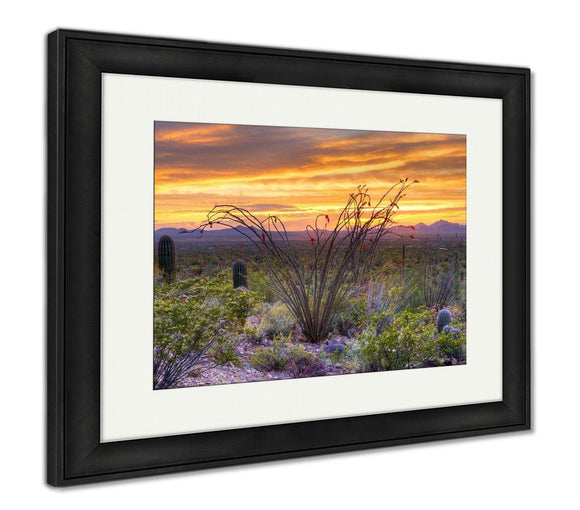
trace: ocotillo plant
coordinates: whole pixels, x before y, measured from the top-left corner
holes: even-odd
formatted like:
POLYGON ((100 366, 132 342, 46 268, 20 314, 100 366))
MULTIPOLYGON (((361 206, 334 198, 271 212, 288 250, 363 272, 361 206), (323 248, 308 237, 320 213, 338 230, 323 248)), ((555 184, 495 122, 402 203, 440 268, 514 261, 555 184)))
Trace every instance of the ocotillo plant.
POLYGON ((239 261, 235 261, 232 267, 233 277, 233 287, 234 289, 242 287, 248 288, 247 275, 247 270, 246 266, 243 261, 237 260, 239 261))
POLYGON ((164 279, 169 280, 173 279, 175 268, 175 247, 174 242, 171 237, 165 235, 160 238, 158 246, 158 263, 159 267, 163 272, 164 279))
POLYGON ((388 190, 372 205, 367 186, 360 186, 349 197, 345 206, 332 226, 329 214, 321 214, 316 217, 314 223, 305 227, 311 249, 311 256, 305 263, 297 254, 288 236, 286 228, 278 216, 269 216, 261 220, 248 210, 232 204, 215 205, 208 214, 206 222, 198 228, 202 232, 217 225, 233 229, 243 235, 262 253, 265 264, 264 268, 271 288, 287 306, 300 325, 304 335, 310 342, 320 342, 326 337, 330 329, 330 323, 345 302, 347 295, 367 277, 374 268, 374 256, 377 250, 385 248, 388 235, 392 231, 393 216, 408 187, 415 183, 403 178, 388 190))

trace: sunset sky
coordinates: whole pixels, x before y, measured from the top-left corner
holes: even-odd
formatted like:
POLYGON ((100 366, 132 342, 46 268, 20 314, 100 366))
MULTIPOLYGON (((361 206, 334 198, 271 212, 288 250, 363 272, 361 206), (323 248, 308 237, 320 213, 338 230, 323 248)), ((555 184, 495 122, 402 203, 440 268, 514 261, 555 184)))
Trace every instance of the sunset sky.
POLYGON ((232 204, 245 207, 261 218, 271 214, 279 215, 289 230, 301 230, 319 214, 329 214, 332 220, 344 206, 350 193, 360 184, 367 185, 372 198, 377 198, 401 178, 421 181, 412 187, 400 203, 400 210, 394 219, 401 224, 432 223, 440 219, 465 224, 466 189, 466 136, 458 135, 232 125, 165 122, 155 122, 155 228, 170 227, 196 228, 205 220, 207 212, 216 204, 232 204))

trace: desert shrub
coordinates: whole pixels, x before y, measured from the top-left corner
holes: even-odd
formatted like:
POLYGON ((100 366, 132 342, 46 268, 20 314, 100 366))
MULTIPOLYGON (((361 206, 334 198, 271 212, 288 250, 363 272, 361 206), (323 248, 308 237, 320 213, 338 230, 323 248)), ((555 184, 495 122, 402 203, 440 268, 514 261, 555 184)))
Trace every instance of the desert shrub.
POLYGON ((253 303, 253 295, 248 292, 235 292, 226 273, 220 277, 196 279, 163 284, 155 288, 154 307, 154 363, 153 372, 155 389, 172 388, 188 376, 199 365, 206 354, 217 345, 226 342, 232 335, 241 333, 245 323, 246 311, 253 303))
POLYGON ((461 241, 444 247, 434 244, 426 244, 423 249, 422 267, 420 279, 424 305, 428 308, 434 308, 438 310, 450 305, 458 299, 464 300, 464 285, 461 284, 460 277, 464 268, 463 262, 465 258, 465 244, 461 241))
POLYGON ((313 353, 308 351, 299 345, 291 345, 286 350, 286 355, 288 359, 288 372, 295 378, 315 377, 325 375, 326 371, 326 364, 313 353))
POLYGON ((425 302, 423 288, 422 283, 419 283, 414 289, 410 296, 408 304, 410 309, 417 309, 421 308, 425 306, 425 302))
POLYGON ((275 335, 272 347, 265 347, 257 349, 250 359, 250 362, 256 369, 266 371, 286 371, 294 378, 312 377, 324 375, 326 372, 326 364, 312 352, 307 351, 303 346, 290 344, 291 336, 275 335))
POLYGON ((268 280, 261 270, 257 269, 257 270, 251 272, 250 279, 251 286, 252 290, 256 295, 259 300, 268 303, 272 303, 276 302, 278 298, 277 294, 273 291, 271 287, 268 283, 268 280))
POLYGON ((259 313, 262 315, 261 320, 258 326, 258 336, 261 338, 272 338, 277 335, 285 336, 290 334, 295 325, 295 320, 284 303, 278 302, 272 305, 267 304, 263 305, 262 309, 259 313))
POLYGON ((250 362, 256 369, 266 371, 281 371, 285 369, 289 361, 284 349, 284 344, 290 341, 290 337, 285 337, 281 335, 276 335, 273 341, 273 345, 269 347, 258 348, 250 358, 250 362))
POLYGON ((229 362, 237 366, 241 366, 241 361, 238 356, 235 348, 236 348, 238 342, 237 337, 230 337, 221 342, 215 343, 210 352, 210 356, 218 365, 223 365, 229 362))
POLYGON ((369 326, 363 333, 359 341, 358 352, 360 357, 363 370, 378 371, 411 368, 435 356, 434 339, 436 331, 431 312, 424 310, 419 311, 404 311, 394 317, 391 323, 385 326, 381 333, 377 334, 375 325, 369 326))
POLYGON ((261 338, 258 332, 258 328, 254 325, 245 324, 243 331, 243 338, 253 343, 258 344, 261 342, 261 338))
POLYGON ((154 281, 162 282, 163 273, 163 270, 159 268, 157 254, 155 254, 154 259, 154 281))
POLYGON ((210 263, 206 265, 205 265, 201 271, 201 275, 205 277, 213 277, 217 275, 221 272, 221 270, 218 264, 210 263))
POLYGON ((427 308, 435 308, 439 310, 451 303, 455 295, 456 284, 458 280, 458 274, 453 265, 440 267, 430 264, 426 264, 424 269, 422 282, 424 303, 427 308))
POLYGON ((364 298, 365 308, 359 319, 361 326, 367 327, 373 323, 376 334, 381 334, 397 314, 408 307, 410 299, 416 287, 415 275, 409 275, 404 281, 376 280, 370 281, 366 286, 364 290, 364 298))

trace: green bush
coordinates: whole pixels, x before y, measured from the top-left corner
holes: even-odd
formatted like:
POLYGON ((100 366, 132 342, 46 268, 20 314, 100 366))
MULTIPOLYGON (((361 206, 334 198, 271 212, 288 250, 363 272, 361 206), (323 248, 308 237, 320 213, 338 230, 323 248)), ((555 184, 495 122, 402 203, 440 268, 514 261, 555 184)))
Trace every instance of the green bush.
POLYGON ((213 360, 219 365, 224 365, 227 363, 231 363, 237 366, 243 366, 238 356, 235 349, 237 345, 237 337, 225 339, 223 342, 216 343, 211 350, 210 355, 213 360))
POLYGON ((405 311, 395 316, 380 334, 376 334, 376 327, 372 324, 362 334, 359 342, 358 353, 362 360, 363 370, 375 371, 396 370, 415 367, 425 361, 431 359, 435 356, 434 340, 436 332, 431 311, 422 310, 417 312, 405 311))
POLYGON ((290 337, 285 337, 281 335, 276 335, 274 338, 272 347, 268 347, 258 348, 250 358, 250 362, 256 369, 266 371, 281 371, 285 369, 289 363, 289 359, 286 355, 284 348, 285 342, 290 342, 290 337))
POLYGON ((455 293, 459 288, 459 272, 457 268, 458 263, 448 263, 444 262, 436 263, 429 261, 424 263, 422 279, 422 286, 424 303, 427 308, 435 308, 439 310, 453 303, 456 297, 455 293))
POLYGON ((202 272, 201 270, 201 275, 205 277, 214 277, 218 275, 222 270, 218 264, 209 263, 203 267, 202 272))
POLYGON ((313 353, 301 346, 290 343, 291 339, 290 335, 285 337, 281 335, 276 335, 271 347, 258 348, 249 361, 256 369, 266 371, 288 371, 293 378, 313 377, 326 374, 326 364, 313 353))
POLYGON ((246 324, 244 328, 243 333, 244 339, 251 342, 255 344, 261 344, 261 337, 259 336, 258 329, 255 325, 250 324, 246 324))
POLYGON ((173 283, 165 283, 155 288, 154 307, 154 389, 161 389, 174 387, 191 373, 201 362, 211 349, 243 331, 246 318, 246 310, 253 305, 253 295, 249 292, 236 292, 232 287, 227 272, 212 278, 201 278, 173 283))
POLYGON ((376 280, 370 281, 367 285, 365 295, 365 313, 363 317, 365 327, 373 322, 377 334, 382 333, 387 326, 392 322, 394 316, 407 308, 412 295, 416 287, 414 274, 409 274, 405 280, 397 283, 390 280, 376 280))
POLYGON ((308 351, 299 345, 292 345, 287 348, 286 353, 288 360, 288 370, 294 378, 314 377, 318 376, 325 375, 326 371, 326 364, 313 353, 308 351))
POLYGON ((286 305, 280 302, 271 305, 265 304, 263 308, 261 320, 258 327, 258 335, 262 338, 272 338, 277 335, 285 336, 290 334, 295 325, 295 319, 290 313, 286 305))
POLYGON ((410 272, 403 278, 391 279, 383 277, 372 280, 359 288, 356 293, 349 297, 343 310, 337 315, 333 324, 340 334, 355 336, 361 331, 373 325, 377 334, 381 333, 392 320, 395 315, 406 309, 417 308, 410 305, 410 301, 417 287, 415 274, 410 272))
POLYGON ((272 303, 276 302, 279 297, 272 289, 270 285, 268 284, 268 280, 264 273, 258 269, 257 269, 251 273, 251 278, 249 278, 252 290, 256 295, 260 301, 268 303, 272 303))

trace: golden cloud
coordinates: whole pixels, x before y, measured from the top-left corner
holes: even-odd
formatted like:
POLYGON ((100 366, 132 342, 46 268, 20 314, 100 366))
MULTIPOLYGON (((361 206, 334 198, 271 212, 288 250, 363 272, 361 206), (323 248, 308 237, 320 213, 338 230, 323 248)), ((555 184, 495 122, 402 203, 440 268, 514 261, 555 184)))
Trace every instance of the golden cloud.
POLYGON ((397 216, 400 222, 431 223, 440 219, 465 223, 466 177, 466 137, 462 135, 416 133, 401 133, 324 129, 155 122, 155 228, 170 226, 194 228, 203 222, 208 211, 216 204, 228 203, 246 207, 265 216, 272 214, 279 215, 291 230, 302 229, 317 214, 338 214, 350 193, 360 184, 367 184, 371 193, 381 194, 401 178, 408 177, 420 181, 401 202, 401 209, 397 216))

